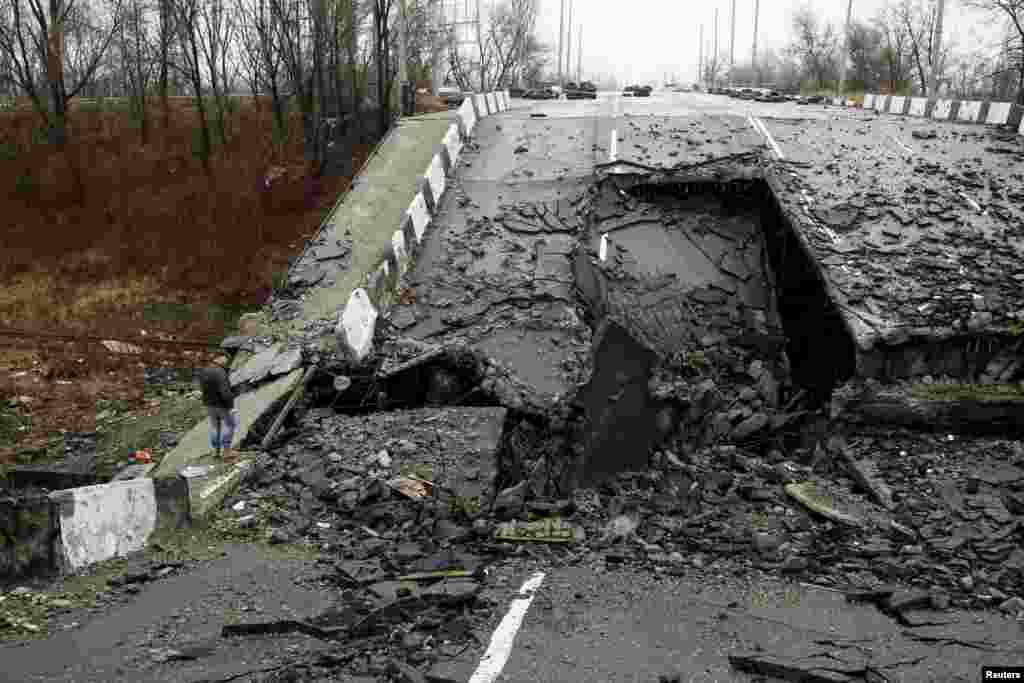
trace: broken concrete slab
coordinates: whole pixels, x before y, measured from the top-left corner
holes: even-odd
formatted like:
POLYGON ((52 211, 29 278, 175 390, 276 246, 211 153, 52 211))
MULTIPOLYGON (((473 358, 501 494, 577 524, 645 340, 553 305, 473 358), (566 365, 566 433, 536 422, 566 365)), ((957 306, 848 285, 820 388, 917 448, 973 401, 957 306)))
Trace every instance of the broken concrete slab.
POLYGON ((249 382, 257 383, 271 375, 278 358, 283 349, 283 344, 276 344, 259 351, 252 356, 237 370, 231 372, 230 379, 233 388, 243 384, 249 382))
MULTIPOLYGON (((239 416, 239 425, 234 436, 233 448, 242 442, 261 418, 288 394, 302 378, 303 372, 300 367, 287 375, 236 398, 235 406, 239 416)), ((175 475, 183 468, 198 461, 210 453, 208 420, 199 423, 182 438, 174 449, 163 458, 153 475, 157 477, 175 475)))
POLYGON ((783 488, 787 494, 806 508, 832 521, 854 527, 862 527, 865 523, 862 519, 837 508, 827 493, 821 492, 814 482, 789 483, 783 488))
POLYGON ((839 448, 839 456, 845 464, 848 471, 861 488, 867 492, 880 504, 888 510, 892 510, 894 506, 891 489, 878 476, 872 463, 857 461, 849 450, 845 448, 839 448))

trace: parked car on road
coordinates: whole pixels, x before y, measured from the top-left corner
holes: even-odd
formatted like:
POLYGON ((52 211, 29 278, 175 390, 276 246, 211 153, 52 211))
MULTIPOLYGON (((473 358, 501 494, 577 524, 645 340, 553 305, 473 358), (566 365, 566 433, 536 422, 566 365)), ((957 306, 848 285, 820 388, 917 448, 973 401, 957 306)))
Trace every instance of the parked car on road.
POLYGON ((642 97, 649 97, 651 94, 653 89, 651 85, 638 86, 634 91, 635 96, 642 97))
POLYGON ((438 89, 438 97, 441 99, 443 103, 449 107, 459 107, 465 99, 466 95, 459 87, 444 86, 438 89))
POLYGON ((825 102, 825 97, 821 95, 813 95, 801 97, 797 99, 797 104, 805 105, 808 104, 819 104, 825 102))

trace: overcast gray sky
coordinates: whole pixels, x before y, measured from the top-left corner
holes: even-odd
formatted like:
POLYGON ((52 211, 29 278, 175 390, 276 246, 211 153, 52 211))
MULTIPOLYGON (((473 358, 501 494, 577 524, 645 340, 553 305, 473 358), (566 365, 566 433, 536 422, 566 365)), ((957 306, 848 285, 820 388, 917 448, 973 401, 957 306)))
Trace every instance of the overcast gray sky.
MULTIPOLYGON (((621 81, 659 83, 674 73, 682 82, 692 82, 696 78, 700 24, 704 24, 705 42, 712 41, 715 7, 719 14, 719 51, 728 51, 731 0, 571 0, 573 19, 573 67, 576 63, 576 25, 583 24, 583 67, 585 78, 614 73, 621 81)), ((947 39, 952 38, 958 46, 976 49, 999 41, 1001 21, 996 22, 975 11, 968 11, 956 0, 947 0, 945 26, 947 39)), ((760 0, 759 48, 782 48, 789 42, 791 18, 794 10, 803 4, 800 0, 760 0)), ((736 0, 736 32, 735 53, 737 63, 749 62, 752 48, 754 0, 736 0)), ((560 0, 541 0, 541 14, 538 24, 541 37, 555 47, 551 61, 556 64, 560 0)), ((829 19, 842 23, 848 0, 811 0, 812 6, 829 19)), ((853 0, 854 20, 866 20, 876 15, 887 0, 853 0)))

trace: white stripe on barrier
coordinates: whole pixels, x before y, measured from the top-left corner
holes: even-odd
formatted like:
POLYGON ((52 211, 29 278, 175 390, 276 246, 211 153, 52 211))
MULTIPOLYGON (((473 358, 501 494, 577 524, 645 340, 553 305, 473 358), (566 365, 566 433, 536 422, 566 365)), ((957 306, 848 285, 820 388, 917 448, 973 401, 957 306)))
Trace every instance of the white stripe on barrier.
POLYGON ((408 251, 406 247, 404 232, 400 229, 394 232, 392 238, 392 246, 400 273, 403 270, 408 258, 408 251))
POLYGON ((435 203, 435 212, 445 190, 446 185, 446 181, 443 163, 439 155, 435 155, 432 159, 424 175, 429 183, 431 192, 435 203))
POLYGON ((367 356, 371 350, 376 320, 378 314, 364 288, 357 288, 352 292, 339 320, 336 330, 339 341, 345 343, 357 360, 361 360, 367 356))
POLYGON ((1024 116, 1022 116, 1021 121, 1018 128, 1018 133, 1022 135, 1024 135, 1024 116))
POLYGON ((1012 103, 1008 102, 990 102, 988 113, 986 119, 986 123, 996 125, 1004 125, 1008 122, 1012 107, 1012 103))
POLYGON ((948 120, 950 117, 952 106, 952 100, 946 99, 937 99, 932 111, 931 118, 938 120, 948 120))
POLYGON ((866 110, 873 108, 876 95, 874 94, 866 94, 864 98, 864 102, 863 107, 866 110))
POLYGON ((462 146, 457 126, 452 124, 449 128, 444 139, 444 144, 448 151, 449 158, 452 168, 456 167, 462 146))
POLYGON ((957 120, 967 122, 977 122, 979 118, 982 102, 980 101, 961 101, 957 115, 957 120))
POLYGON ((421 192, 417 192, 407 211, 413 222, 413 227, 417 243, 421 242, 424 234, 430 222, 430 215, 424 198, 421 192))
POLYGON ((49 498, 60 506, 60 532, 64 557, 69 567, 77 569, 102 561, 142 550, 156 525, 157 505, 153 480, 147 477, 53 492, 49 498))
POLYGON ((908 112, 909 116, 922 117, 926 116, 928 99, 921 97, 917 97, 915 98, 911 98, 909 106, 908 112))
POLYGON ((474 106, 472 100, 472 96, 464 101, 459 114, 462 120, 465 135, 471 136, 475 128, 477 118, 476 117, 474 106))
POLYGON ((887 113, 903 114, 906 98, 905 96, 894 96, 890 98, 888 106, 887 113))
POLYGON ((488 110, 490 114, 494 114, 498 112, 496 97, 495 93, 492 92, 487 94, 488 110))

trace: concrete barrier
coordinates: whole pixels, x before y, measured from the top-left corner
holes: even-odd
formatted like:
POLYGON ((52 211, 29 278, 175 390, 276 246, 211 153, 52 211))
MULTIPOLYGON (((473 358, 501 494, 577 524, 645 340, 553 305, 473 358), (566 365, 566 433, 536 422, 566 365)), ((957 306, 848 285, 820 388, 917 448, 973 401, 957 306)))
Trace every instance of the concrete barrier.
POLYGON ((363 288, 356 288, 352 293, 341 315, 337 331, 338 335, 343 337, 347 345, 357 360, 363 360, 369 353, 372 348, 373 335, 378 314, 367 293, 363 288))
POLYGON ((887 112, 900 115, 904 114, 907 98, 904 96, 892 96, 889 101, 887 112))
POLYGON ((477 119, 483 118, 489 114, 487 107, 486 97, 482 94, 473 94, 472 99, 473 105, 477 119))
POLYGON ((452 171, 455 167, 462 148, 462 144, 457 125, 452 125, 449 129, 442 141, 442 143, 447 151, 449 161, 452 171))
POLYGON ((477 118, 475 106, 472 95, 464 100, 458 111, 458 119, 462 135, 465 139, 472 135, 475 128, 477 118))
POLYGON ((872 109, 876 98, 876 94, 865 94, 863 105, 863 108, 866 110, 872 109))
POLYGON ((421 193, 417 193, 409 207, 406 214, 410 217, 414 229, 415 237, 417 243, 421 242, 424 234, 430 222, 430 214, 426 202, 421 193))
POLYGON ((505 90, 501 92, 505 102, 505 106, 506 110, 510 108, 511 104, 511 98, 509 90, 505 90))
POLYGON ((957 113, 957 120, 965 122, 976 122, 979 120, 982 103, 981 101, 960 101, 957 113))
POLYGON ((937 120, 949 120, 953 105, 953 101, 948 99, 937 99, 932 109, 931 118, 937 120))
POLYGON ((61 547, 66 568, 77 570, 95 563, 142 550, 157 524, 157 504, 153 479, 143 478, 53 492, 49 498, 59 506, 61 547))
POLYGON ((880 113, 884 113, 887 109, 888 102, 891 96, 887 95, 882 95, 875 101, 875 110, 880 113))
POLYGON ((928 99, 921 97, 911 98, 908 110, 909 115, 917 117, 925 117, 927 113, 927 109, 928 99))
POLYGON ((446 188, 446 181, 444 165, 440 154, 436 154, 433 158, 424 175, 428 185, 435 204, 439 202, 446 188))
POLYGON ((1021 119, 1018 129, 1018 133, 1022 135, 1024 135, 1024 116, 1022 116, 1021 119))
POLYGON ((495 93, 491 92, 485 94, 485 98, 487 102, 488 108, 488 113, 491 114, 498 113, 499 111, 496 97, 495 93))
POLYGON ((990 102, 987 116, 985 123, 995 125, 1005 125, 1008 123, 1012 108, 1012 103, 1008 102, 990 102))

